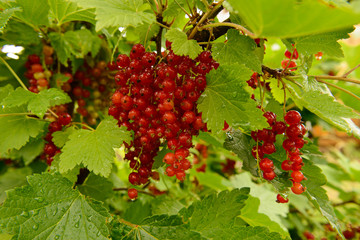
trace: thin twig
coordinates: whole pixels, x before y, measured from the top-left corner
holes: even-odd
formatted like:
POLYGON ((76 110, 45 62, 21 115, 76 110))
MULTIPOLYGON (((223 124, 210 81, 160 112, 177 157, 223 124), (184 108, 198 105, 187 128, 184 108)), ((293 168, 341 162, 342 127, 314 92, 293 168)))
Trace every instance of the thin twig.
POLYGON ((222 3, 226 0, 220 0, 213 8, 208 10, 202 17, 196 25, 190 34, 188 38, 188 39, 192 39, 195 35, 198 30, 199 27, 208 17, 210 15, 214 12, 220 7, 221 7, 222 3))
POLYGON ((79 122, 71 122, 71 125, 79 125, 84 127, 92 131, 95 131, 95 129, 86 124, 79 122))
POLYGON ((338 89, 339 90, 344 92, 352 96, 358 100, 360 101, 360 97, 356 95, 350 91, 336 85, 322 80, 321 79, 317 79, 318 82, 321 82, 327 85, 338 89))
POLYGON ((191 14, 186 11, 186 9, 185 9, 179 4, 177 0, 174 0, 176 3, 180 8, 180 9, 184 10, 183 11, 189 18, 190 20, 192 18, 191 14))
POLYGON ((350 200, 338 203, 333 204, 334 207, 345 205, 350 203, 354 203, 355 204, 360 205, 360 203, 357 202, 353 199, 350 200))
POLYGON ((244 27, 240 25, 234 23, 228 22, 219 22, 217 23, 213 23, 201 26, 202 27, 198 27, 198 31, 199 29, 200 31, 206 28, 212 27, 216 27, 225 26, 232 27, 243 32, 247 35, 252 38, 255 38, 255 34, 250 31, 244 27))
POLYGON ((346 78, 347 76, 358 68, 360 67, 360 64, 359 64, 344 74, 343 77, 346 78))
POLYGON ((25 115, 26 116, 31 115, 35 115, 32 113, 10 113, 6 114, 0 114, 0 117, 15 116, 24 116, 25 115))
MULTIPOLYGON (((315 77, 317 79, 321 79, 336 80, 355 83, 357 84, 360 84, 360 80, 347 78, 346 77, 332 76, 325 76, 320 75, 316 76, 308 76, 311 77, 315 77)), ((294 78, 297 76, 294 76, 290 78, 294 78)))
MULTIPOLYGON (((137 192, 149 195, 150 196, 154 197, 156 196, 151 193, 145 191, 139 190, 137 190, 137 192)), ((126 191, 129 189, 127 188, 113 188, 113 191, 126 191)))
POLYGON ((171 28, 163 24, 158 22, 157 20, 155 23, 164 28, 168 29, 168 30, 171 28))
POLYGON ((14 71, 10 65, 0 56, 0 59, 12 74, 19 83, 24 89, 28 91, 27 87, 26 86, 14 71))

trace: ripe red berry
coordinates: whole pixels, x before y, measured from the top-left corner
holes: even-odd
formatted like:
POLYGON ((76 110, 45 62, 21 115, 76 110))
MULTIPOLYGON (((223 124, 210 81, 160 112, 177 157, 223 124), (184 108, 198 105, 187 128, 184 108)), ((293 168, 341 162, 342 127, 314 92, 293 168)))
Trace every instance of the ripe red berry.
POLYGON ((184 181, 186 177, 186 175, 184 171, 178 171, 176 174, 176 178, 180 181, 184 181))
POLYGON ((280 203, 285 203, 289 202, 289 200, 284 198, 282 195, 278 194, 277 195, 277 202, 280 203))
POLYGON ((129 174, 129 182, 134 185, 139 185, 140 183, 140 177, 138 173, 134 172, 133 172, 129 174))
POLYGON ((272 112, 268 112, 270 111, 266 112, 262 115, 267 119, 267 121, 271 127, 276 121, 276 114, 272 112))
POLYGON ((272 127, 272 131, 276 134, 283 134, 285 132, 286 128, 286 124, 284 122, 278 121, 279 122, 275 122, 275 123, 272 127))
POLYGON ((301 120, 301 116, 300 113, 294 110, 291 110, 287 112, 284 118, 286 123, 290 125, 299 124, 301 120))
POLYGON ((268 172, 263 172, 263 177, 264 179, 269 181, 273 180, 276 176, 276 175, 274 171, 270 171, 268 172))
POLYGON ((64 113, 60 115, 59 116, 58 122, 63 126, 67 126, 66 125, 70 124, 72 119, 70 114, 66 113, 64 113))
POLYGON ((164 156, 163 160, 164 162, 171 165, 172 164, 175 162, 175 154, 173 153, 168 153, 164 156))
POLYGON ((264 172, 268 172, 273 171, 274 166, 272 161, 270 159, 266 158, 262 159, 259 163, 260 169, 264 172))
POLYGON ((273 143, 269 142, 265 142, 262 146, 262 150, 264 154, 271 154, 275 152, 276 150, 275 145, 273 143))
POLYGON ((284 160, 281 165, 281 168, 285 171, 290 171, 291 169, 291 162, 288 160, 284 160))
POLYGON ((302 172, 300 171, 293 171, 291 174, 291 176, 293 180, 293 181, 297 182, 301 182, 304 178, 304 176, 302 172))
POLYGON ((303 185, 297 182, 294 182, 292 187, 291 188, 292 192, 296 194, 300 194, 304 192, 305 191, 305 187, 303 187, 303 185))
POLYGON ((176 170, 173 168, 175 167, 169 166, 166 168, 166 174, 170 177, 174 176, 176 174, 176 170))
POLYGON ((138 191, 135 189, 134 188, 130 188, 129 190, 128 188, 128 195, 130 199, 135 200, 136 199, 138 195, 138 191))

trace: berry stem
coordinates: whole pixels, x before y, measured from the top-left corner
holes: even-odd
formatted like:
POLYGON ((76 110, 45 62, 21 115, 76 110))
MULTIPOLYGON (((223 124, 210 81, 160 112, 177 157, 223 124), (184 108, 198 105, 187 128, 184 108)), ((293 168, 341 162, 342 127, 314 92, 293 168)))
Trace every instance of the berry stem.
POLYGON ((208 17, 210 15, 218 9, 222 4, 225 0, 220 0, 213 8, 209 8, 198 22, 191 32, 188 38, 188 39, 192 39, 195 35, 196 33, 199 29, 199 27, 208 17))
POLYGON ((234 28, 243 32, 248 36, 252 38, 254 38, 256 37, 255 34, 250 31, 244 27, 240 25, 234 23, 228 22, 219 22, 217 23, 212 23, 198 27, 199 32, 200 31, 206 28, 210 28, 222 26, 225 26, 234 28))
POLYGON ((0 59, 8 69, 14 77, 25 90, 29 91, 26 86, 23 82, 19 77, 8 63, 0 56, 0 59))
POLYGON ((186 9, 185 9, 179 4, 177 0, 174 0, 179 7, 189 18, 189 19, 193 19, 192 18, 191 14, 186 11, 186 9))
POLYGON ((356 95, 350 91, 346 89, 343 88, 331 83, 324 81, 320 79, 317 79, 317 81, 323 83, 327 85, 335 88, 346 93, 355 98, 358 100, 360 100, 360 97, 356 95))
POLYGON ((360 64, 359 64, 344 74, 342 77, 346 78, 347 76, 358 68, 360 67, 360 64))
POLYGON ((71 122, 71 125, 79 125, 84 127, 92 131, 95 131, 95 129, 86 124, 79 122, 71 122))

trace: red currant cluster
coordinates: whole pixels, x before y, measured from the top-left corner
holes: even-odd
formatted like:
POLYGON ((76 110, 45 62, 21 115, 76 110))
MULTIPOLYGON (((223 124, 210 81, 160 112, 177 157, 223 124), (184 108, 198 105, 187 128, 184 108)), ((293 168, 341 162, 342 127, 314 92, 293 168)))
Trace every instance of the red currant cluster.
POLYGON ((226 163, 221 163, 222 168, 221 171, 226 174, 229 175, 233 175, 235 172, 235 167, 236 161, 232 160, 227 158, 226 161, 226 163))
POLYGON ((61 111, 57 111, 58 118, 57 120, 50 123, 48 127, 48 132, 44 138, 47 142, 44 147, 44 153, 42 156, 42 158, 46 159, 46 163, 50 166, 52 162, 54 159, 53 158, 56 154, 60 153, 60 151, 52 141, 52 135, 53 133, 58 131, 62 131, 62 127, 67 125, 71 123, 72 120, 71 115, 66 112, 66 107, 60 107, 61 111))
POLYGON ((219 67, 213 59, 209 51, 202 52, 195 61, 186 56, 177 56, 171 49, 171 43, 167 42, 166 46, 168 50, 164 55, 162 62, 156 65, 156 54, 152 52, 145 52, 145 48, 140 44, 134 45, 130 53, 130 57, 121 53, 117 58, 117 64, 120 69, 115 76, 115 81, 119 87, 112 96, 112 105, 109 109, 109 114, 118 120, 119 125, 126 126, 128 130, 133 130, 135 134, 133 142, 127 148, 126 159, 130 161, 130 166, 134 171, 129 176, 129 181, 134 185, 145 184, 152 173, 153 158, 157 155, 161 143, 167 140, 167 147, 175 152, 166 154, 163 160, 169 165, 166 170, 168 176, 175 176, 181 181, 185 179, 185 171, 191 167, 190 162, 186 159, 189 154, 189 149, 192 145, 192 136, 198 134, 200 130, 206 130, 206 126, 196 108, 196 102, 206 86, 206 75, 211 69, 219 67))
MULTIPOLYGON (((276 121, 276 115, 270 111, 263 114, 266 117, 271 129, 264 129, 251 133, 252 138, 257 141, 257 145, 252 148, 252 154, 256 159, 260 159, 259 166, 263 174, 263 178, 270 181, 276 177, 274 170, 274 166, 272 161, 264 156, 265 154, 269 155, 276 151, 275 147, 276 135, 285 133, 286 139, 284 140, 282 145, 286 152, 288 159, 283 161, 281 167, 285 171, 291 171, 291 178, 293 185, 291 189, 293 193, 300 194, 306 190, 300 183, 305 177, 301 171, 303 164, 299 149, 303 147, 305 143, 303 137, 306 132, 306 129, 304 125, 300 123, 301 119, 301 116, 299 112, 292 110, 285 114, 285 122, 276 121)), ((281 196, 281 195, 277 195, 277 201, 283 203, 288 201, 281 196)))
POLYGON ((275 145, 276 139, 276 134, 283 134, 286 128, 286 124, 280 121, 276 121, 276 114, 269 112, 265 112, 263 116, 266 117, 268 123, 270 127, 269 129, 264 129, 256 131, 251 132, 251 136, 258 144, 252 148, 252 155, 257 159, 262 159, 259 163, 260 168, 263 173, 263 178, 270 181, 274 179, 276 176, 273 163, 270 159, 264 157, 265 154, 270 155, 276 151, 275 145))
POLYGON ((292 192, 296 194, 300 194, 304 192, 305 188, 299 183, 304 179, 304 175, 300 170, 302 169, 303 163, 299 149, 300 149, 304 146, 305 142, 303 138, 306 132, 306 128, 301 122, 301 116, 299 112, 292 110, 287 112, 284 118, 286 123, 290 126, 287 126, 285 132, 286 138, 282 144, 287 153, 288 159, 282 162, 281 168, 286 171, 291 171, 291 176, 293 184, 292 189, 291 187, 292 192))
POLYGON ((52 74, 49 70, 44 71, 43 67, 40 63, 40 58, 37 54, 33 54, 28 56, 28 60, 25 65, 27 69, 25 73, 25 77, 29 79, 29 85, 30 83, 29 90, 32 92, 37 93, 40 91, 49 87, 49 78, 50 78, 52 74))
POLYGON ((251 77, 248 81, 246 81, 249 86, 254 89, 256 89, 258 85, 258 81, 259 83, 258 79, 259 79, 258 73, 254 72, 251 77))
POLYGON ((198 143, 199 144, 196 144, 195 148, 199 153, 199 155, 195 154, 194 153, 193 159, 193 163, 194 165, 199 165, 198 167, 196 169, 197 172, 206 172, 206 168, 207 166, 206 161, 208 157, 208 148, 206 145, 198 143), (201 164, 200 166, 199 164, 201 164))
POLYGON ((287 59, 282 61, 281 64, 283 69, 288 69, 290 71, 295 71, 297 66, 295 61, 292 60, 297 60, 299 55, 295 47, 293 51, 293 52, 286 50, 284 56, 289 59, 287 59))
POLYGON ((74 75, 74 83, 70 86, 68 87, 77 101, 77 106, 76 110, 81 116, 86 117, 86 122, 91 125, 95 125, 99 116, 98 111, 105 109, 109 106, 109 99, 111 95, 111 91, 115 86, 109 81, 108 76, 108 71, 106 62, 102 61, 98 61, 96 66, 92 68, 85 64, 82 70, 77 71, 74 75), (89 104, 93 102, 93 105, 89 104))

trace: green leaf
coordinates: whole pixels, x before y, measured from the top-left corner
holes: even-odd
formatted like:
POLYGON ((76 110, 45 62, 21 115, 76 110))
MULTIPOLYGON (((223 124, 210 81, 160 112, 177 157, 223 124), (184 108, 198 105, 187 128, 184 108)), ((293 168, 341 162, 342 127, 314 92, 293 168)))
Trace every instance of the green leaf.
POLYGON ((183 216, 183 221, 188 222, 189 220, 190 229, 201 233, 201 235, 207 238, 212 238, 217 236, 216 232, 222 229, 227 228, 233 225, 233 220, 241 213, 241 209, 245 206, 245 202, 248 198, 248 196, 250 189, 248 188, 244 188, 240 189, 236 189, 230 192, 228 191, 224 191, 217 194, 213 194, 206 197, 203 200, 194 202, 190 207, 182 209, 179 213, 183 216))
POLYGON ((231 188, 232 184, 226 179, 222 176, 217 173, 215 173, 211 171, 201 172, 197 172, 196 169, 191 169, 190 174, 196 178, 199 182, 201 185, 206 186, 218 191, 227 190, 231 188))
POLYGON ((289 233, 282 228, 281 228, 279 224, 273 221, 266 215, 258 212, 260 202, 259 198, 249 196, 245 206, 242 210, 241 214, 239 217, 251 226, 262 226, 267 228, 272 232, 276 232, 280 233, 283 237, 289 237, 289 233))
POLYGON ((5 86, 0 88, 0 102, 10 94, 10 93, 14 91, 14 89, 12 85, 8 84, 6 85, 5 86))
POLYGON ((26 90, 20 87, 14 91, 7 96, 1 103, 7 107, 15 107, 25 105, 27 104, 27 110, 42 118, 46 112, 48 108, 54 106, 67 103, 71 101, 70 97, 65 93, 63 91, 56 88, 52 88, 41 91, 37 94, 26 90))
POLYGON ((4 173, 0 176, 0 203, 2 204, 4 201, 6 197, 5 191, 16 187, 22 186, 22 185, 26 184, 26 178, 27 176, 32 174, 32 170, 28 167, 24 167, 26 168, 10 168, 4 173))
POLYGON ((17 12, 16 11, 15 16, 24 22, 35 27, 42 25, 48 26, 49 24, 48 15, 49 9, 49 5, 47 0, 39 0, 35 1, 23 0, 16 0, 16 2, 15 6, 19 7, 23 10, 21 12, 17 12))
POLYGON ((234 63, 243 64, 247 67, 255 71, 261 73, 262 71, 261 67, 262 61, 256 56, 256 52, 257 46, 254 40, 249 37, 240 34, 238 30, 230 29, 227 33, 227 42, 223 43, 215 43, 212 48, 214 57, 216 61, 217 61, 222 65, 230 64, 234 63))
POLYGON ((360 19, 360 14, 355 12, 350 8, 337 8, 331 7, 321 1, 305 0, 300 2, 296 0, 275 0, 271 1, 265 0, 255 0, 251 1, 243 0, 229 0, 232 12, 238 14, 254 34, 258 37, 275 37, 284 38, 295 37, 338 30, 359 23, 360 19))
POLYGON ((261 110, 256 107, 256 102, 251 99, 249 93, 245 90, 246 82, 252 73, 249 69, 242 65, 233 64, 231 65, 220 66, 217 70, 212 70, 207 76, 207 86, 204 92, 200 97, 198 101, 198 108, 199 112, 202 112, 202 117, 207 124, 208 128, 217 133, 223 129, 225 119, 230 126, 241 126, 252 130, 261 129, 267 127, 268 125, 261 110))
MULTIPOLYGON (((36 45, 40 44, 40 40, 38 32, 36 32, 33 28, 26 24, 12 19, 8 22, 6 29, 1 37, 11 44, 25 46, 33 44, 36 45)), ((17 72, 15 68, 14 70, 17 72)))
POLYGON ((284 102, 284 90, 283 86, 279 81, 275 79, 271 79, 270 83, 271 93, 274 99, 281 104, 285 103, 284 102))
POLYGON ((321 213, 329 222, 332 226, 339 234, 343 234, 342 233, 339 223, 333 208, 330 202, 325 190, 321 186, 326 184, 327 180, 321 169, 310 161, 306 160, 303 169, 304 176, 308 179, 302 182, 306 188, 305 194, 307 197, 321 213))
POLYGON ((224 148, 233 152, 238 155, 238 156, 242 161, 243 159, 243 169, 244 169, 248 171, 253 175, 258 177, 257 167, 257 163, 250 151, 251 151, 252 147, 250 146, 249 137, 248 137, 239 130, 233 130, 233 131, 229 133, 228 137, 225 141, 224 144, 224 148))
POLYGON ((23 146, 29 141, 30 137, 36 137, 43 132, 46 123, 35 118, 30 118, 25 115, 10 115, 13 113, 23 113, 27 110, 23 107, 14 107, 9 109, 9 108, 0 109, 0 129, 1 134, 0 149, 0 153, 3 153, 11 149, 19 149, 23 146), (3 114, 8 116, 1 116, 3 114))
POLYGON ((19 8, 7 8, 9 9, 4 9, 0 14, 0 33, 3 33, 3 31, 6 26, 6 25, 10 19, 14 14, 16 12, 22 10, 19 8))
POLYGON ((79 8, 76 3, 67 1, 65 0, 49 0, 50 10, 50 14, 56 19, 57 23, 59 26, 67 22, 74 21, 84 21, 89 22, 93 24, 95 24, 95 18, 94 9, 89 9, 79 8))
POLYGON ((119 221, 114 221, 113 225, 112 234, 111 236, 113 240, 137 240, 146 239, 150 240, 165 239, 197 239, 201 240, 203 239, 200 234, 189 230, 188 226, 184 224, 180 216, 175 215, 171 216, 165 215, 157 215, 151 217, 144 220, 141 225, 130 224, 121 220, 119 221))
POLYGON ((359 118, 358 114, 354 113, 352 109, 338 102, 331 94, 328 88, 324 84, 320 84, 315 81, 314 78, 309 78, 308 81, 304 80, 298 84, 302 84, 302 88, 295 84, 291 82, 287 81, 287 86, 291 97, 294 101, 298 107, 303 108, 304 107, 311 111, 330 124, 346 132, 355 136, 360 137, 360 129, 348 118, 359 118))
POLYGON ((52 45, 61 63, 67 66, 67 61, 74 56, 77 58, 84 58, 90 52, 94 58, 99 51, 101 43, 101 39, 96 35, 86 29, 79 30, 73 31, 68 31, 64 34, 53 32, 48 35, 51 41, 51 45, 52 45))
POLYGON ((168 4, 168 6, 163 13, 163 16, 171 18, 172 17, 176 17, 182 14, 185 14, 182 8, 185 9, 187 8, 187 4, 186 4, 185 0, 174 0, 168 4))
POLYGON ((29 176, 27 180, 29 184, 20 188, 16 188, 7 192, 7 198, 0 209, 0 224, 8 233, 17 234, 18 239, 55 239, 59 238, 68 239, 108 239, 109 230, 106 225, 106 220, 110 215, 100 202, 86 198, 76 190, 72 189, 72 183, 68 180, 59 174, 50 175, 48 172, 41 175, 37 174, 29 176))
POLYGON ((39 138, 31 138, 27 144, 18 150, 15 149, 10 152, 10 158, 13 159, 23 159, 25 165, 29 165, 33 160, 43 152, 45 143, 43 138, 41 137, 37 137, 39 138))
POLYGON ((307 55, 312 55, 321 52, 329 56, 338 57, 344 57, 343 50, 342 52, 341 46, 337 41, 341 39, 349 38, 348 32, 353 31, 353 28, 352 28, 339 31, 327 33, 309 35, 292 39, 290 40, 296 44, 296 48, 298 52, 307 55))
POLYGON ((60 148, 62 148, 69 139, 69 136, 76 131, 74 127, 69 127, 62 131, 57 131, 53 133, 52 134, 52 140, 55 145, 60 148))
POLYGON ((108 118, 102 121, 98 126, 96 130, 92 131, 81 129, 76 131, 69 136, 69 138, 62 150, 60 157, 60 162, 59 166, 62 173, 72 169, 77 165, 83 165, 96 174, 106 177, 110 176, 113 160, 114 162, 115 154, 113 148, 118 148, 124 141, 129 143, 131 140, 130 132, 126 131, 124 127, 119 128, 115 119, 108 118))
POLYGON ((92 173, 90 173, 83 184, 79 185, 78 188, 81 193, 87 196, 89 196, 97 200, 101 201, 105 201, 105 200, 113 195, 113 189, 112 191, 113 186, 112 182, 111 182, 107 179, 96 175, 92 173))
POLYGON ((136 27, 144 23, 151 23, 155 22, 155 15, 151 12, 149 10, 150 7, 148 3, 144 4, 142 0, 116 0, 118 1, 110 0, 99 1, 95 0, 70 0, 85 8, 95 8, 96 18, 96 31, 99 31, 104 28, 111 27, 123 27, 132 26, 136 27))
POLYGON ((279 233, 273 232, 269 232, 268 228, 262 227, 233 227, 235 228, 224 229, 220 229, 217 231, 217 235, 212 239, 216 240, 229 239, 234 240, 238 239, 247 240, 266 240, 283 239, 279 233))
POLYGON ((187 36, 184 32, 179 29, 174 28, 170 30, 165 34, 165 38, 172 42, 172 49, 174 53, 181 56, 186 55, 193 59, 195 59, 202 50, 202 49, 198 43, 194 40, 189 40, 188 41, 187 36))
POLYGON ((144 205, 141 201, 135 201, 133 202, 129 202, 129 203, 123 215, 122 216, 123 219, 129 222, 136 224, 141 224, 145 218, 150 217, 151 215, 151 207, 149 203, 145 203, 144 205))

